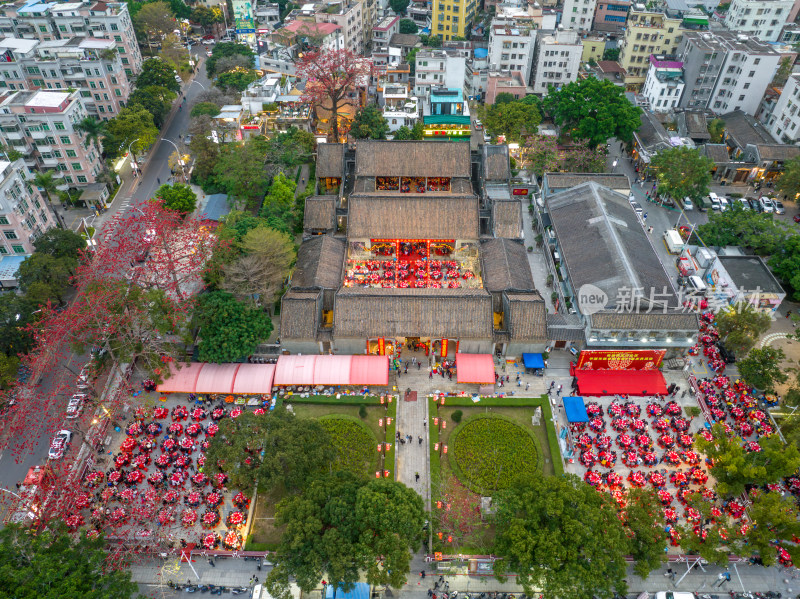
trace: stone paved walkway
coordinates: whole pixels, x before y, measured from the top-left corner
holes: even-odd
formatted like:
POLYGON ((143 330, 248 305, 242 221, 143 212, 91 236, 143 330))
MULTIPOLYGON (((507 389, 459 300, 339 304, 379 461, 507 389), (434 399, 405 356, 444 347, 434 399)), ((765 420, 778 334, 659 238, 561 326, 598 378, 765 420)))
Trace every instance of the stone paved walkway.
MULTIPOLYGON (((397 443, 396 479, 418 492, 425 502, 426 509, 430 509, 430 488, 427 418, 427 398, 425 394, 417 393, 417 401, 404 401, 404 390, 410 386, 404 383, 397 408, 396 430, 404 437, 409 434, 411 438, 404 443, 397 443)), ((407 378, 412 379, 411 372, 407 378)), ((415 378, 421 376, 421 372, 415 378)))

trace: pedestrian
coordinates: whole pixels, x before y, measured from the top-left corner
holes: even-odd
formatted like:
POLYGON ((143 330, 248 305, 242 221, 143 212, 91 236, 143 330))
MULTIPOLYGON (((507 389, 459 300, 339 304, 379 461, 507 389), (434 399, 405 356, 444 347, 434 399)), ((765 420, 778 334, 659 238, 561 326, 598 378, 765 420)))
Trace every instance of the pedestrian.
POLYGON ((552 390, 553 389, 555 385, 555 381, 551 381, 550 386, 549 384, 548 392, 552 390))
POLYGON ((399 431, 397 431, 396 434, 396 439, 399 440, 401 435, 399 431))
POLYGON ((713 586, 717 587, 721 587, 726 581, 725 575, 724 573, 720 573, 717 578, 717 583, 713 586))
POLYGON ((408 363, 406 363, 404 369, 404 374, 407 374, 408 372, 408 363))
POLYGON ((561 396, 560 395, 562 391, 563 386, 561 385, 559 385, 557 389, 557 396, 561 396))
POLYGON ((418 444, 422 445, 421 444, 423 443, 423 440, 421 436, 419 436, 418 439, 418 444))
POLYGON ((652 227, 651 225, 648 229, 648 233, 652 234, 652 233, 654 229, 653 225, 652 227))
POLYGON ((427 418, 424 418, 423 421, 423 427, 425 428, 427 424, 427 418))
MULTIPOLYGON (((423 570, 421 571, 420 572, 420 577, 423 579, 425 579, 426 574, 424 570, 423 570)), ((416 475, 418 479, 419 475, 418 472, 416 475)))
POLYGON ((521 387, 522 386, 522 382, 518 377, 517 382, 518 387, 521 387))
POLYGON ((418 372, 421 368, 421 364, 418 360, 416 363, 417 368, 418 372))
POLYGON ((433 377, 433 370, 431 370, 433 369, 429 370, 429 379, 432 379, 433 377))
POLYGON ((673 570, 670 568, 668 568, 666 572, 664 574, 665 577, 671 577, 673 574, 673 570))
POLYGON ((526 384, 525 390, 528 391, 530 387, 530 383, 528 381, 526 384))
POLYGON ((432 589, 428 589, 427 594, 429 598, 432 597, 433 593, 433 591, 432 589))
POLYGON ((215 564, 212 558, 210 558, 209 557, 208 562, 211 567, 215 567, 215 564))
POLYGON ((791 310, 787 310, 786 315, 787 320, 789 317, 790 319, 791 312, 792 312, 791 310))
POLYGON ((646 212, 644 212, 643 215, 643 220, 647 221, 646 220, 648 216, 648 213, 646 212))

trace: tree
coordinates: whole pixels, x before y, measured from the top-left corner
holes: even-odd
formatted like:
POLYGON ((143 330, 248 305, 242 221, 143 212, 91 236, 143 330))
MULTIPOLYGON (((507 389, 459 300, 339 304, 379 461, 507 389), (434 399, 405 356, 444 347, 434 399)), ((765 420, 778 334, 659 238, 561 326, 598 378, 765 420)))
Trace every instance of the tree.
POLYGON ((758 255, 771 255, 779 252, 784 245, 787 235, 787 228, 769 214, 756 212, 742 209, 738 202, 734 202, 733 208, 724 212, 714 213, 710 215, 708 223, 698 226, 695 233, 707 246, 720 246, 735 245, 744 246, 751 249, 758 255))
POLYGON ((712 427, 712 441, 698 436, 696 442, 698 449, 713 461, 709 472, 717 481, 717 491, 724 496, 737 496, 744 492, 746 485, 762 485, 776 482, 782 478, 795 472, 800 465, 800 453, 794 444, 786 445, 777 435, 762 437, 759 441, 761 452, 746 452, 742 438, 735 434, 728 434, 721 423, 715 423, 712 427))
POLYGON ((145 3, 133 18, 133 20, 136 30, 143 35, 152 54, 153 43, 158 39, 175 29, 176 22, 172 11, 167 3, 160 1, 145 3))
POLYGON ((294 243, 288 234, 262 226, 251 230, 244 237, 240 245, 246 254, 224 268, 225 274, 223 287, 247 303, 259 299, 266 306, 271 306, 289 274, 296 255, 294 243))
POLYGON ((493 136, 504 135, 508 142, 520 142, 527 136, 535 134, 538 126, 541 121, 541 114, 536 104, 520 100, 512 102, 491 105, 485 107, 482 112, 484 128, 493 136))
POLYGON ((775 184, 776 191, 785 195, 788 199, 795 200, 800 192, 800 156, 788 160, 784 163, 782 175, 777 180, 775 184))
POLYGON ((559 170, 560 162, 560 154, 557 142, 554 137, 545 135, 535 135, 527 138, 526 142, 521 149, 521 166, 523 166, 540 177, 546 172, 550 172, 559 170))
POLYGON ((189 147, 195 158, 195 162, 192 177, 203 186, 212 179, 220 154, 220 144, 214 142, 211 134, 212 130, 212 122, 210 116, 205 115, 191 119, 188 131, 193 135, 189 147))
POLYGON ((771 85, 782 87, 786 84, 789 76, 792 72, 794 60, 791 56, 784 56, 780 61, 779 66, 772 80, 771 85))
POLYGON ((216 62, 215 71, 217 75, 239 68, 243 68, 249 70, 251 70, 253 66, 253 61, 251 57, 245 56, 239 54, 235 54, 230 56, 225 56, 221 58, 216 62))
POLYGON ((395 131, 394 138, 396 140, 422 140, 424 135, 424 125, 420 120, 410 129, 406 126, 402 126, 395 131))
POLYGON ((716 319, 718 332, 726 347, 741 355, 745 354, 755 346, 761 336, 770 328, 772 320, 768 313, 756 310, 751 304, 744 304, 740 306, 730 306, 719 311, 716 319))
POLYGON ((699 555, 707 561, 724 567, 728 565, 730 553, 740 535, 738 530, 733 526, 728 524, 728 518, 715 517, 712 513, 715 504, 705 499, 700 492, 696 491, 687 495, 686 500, 687 505, 697 510, 700 514, 699 524, 693 525, 689 523, 683 526, 677 525, 677 529, 681 539, 681 549, 687 554, 699 555))
POLYGON ((417 47, 410 49, 406 57, 406 61, 408 65, 409 63, 410 69, 410 73, 412 76, 415 75, 416 61, 416 56, 420 48, 417 47))
POLYGON ((34 534, 30 529, 18 524, 9 524, 0 531, 0 588, 13 589, 14 596, 19 598, 50 597, 90 597, 94 599, 123 599, 133 597, 137 592, 137 585, 130 580, 130 571, 123 569, 109 571, 106 567, 105 543, 102 537, 90 538, 85 534, 69 535, 63 526, 51 526, 34 534))
POLYGON ((134 153, 141 153, 153 145, 158 138, 159 132, 153 121, 153 115, 144 107, 136 105, 129 107, 122 108, 118 114, 107 122, 106 129, 106 139, 110 142, 107 146, 109 154, 117 155, 129 146, 134 153))
MULTIPOLYGON (((23 157, 25 155, 17 150, 12 147, 14 146, 7 146, 0 144, 0 154, 3 154, 8 161, 13 162, 23 157)), ((413 66, 412 69, 413 72, 413 66)))
POLYGON ((169 210, 172 210, 182 214, 187 214, 193 212, 196 207, 197 196, 190 186, 182 183, 176 183, 172 185, 163 184, 156 190, 155 197, 163 201, 163 207, 169 210))
POLYGON ((774 391, 775 385, 788 381, 788 377, 782 369, 781 364, 786 358, 785 354, 782 349, 765 346, 761 348, 752 348, 746 357, 739 360, 737 365, 740 374, 749 385, 766 392, 774 391))
POLYGON ((24 292, 32 284, 38 282, 49 285, 59 302, 63 302, 63 293, 70 284, 70 264, 64 259, 59 259, 49 255, 35 252, 20 264, 17 275, 20 287, 24 292))
POLYGON ((680 146, 660 151, 652 160, 651 165, 656 172, 659 188, 659 193, 681 200, 685 197, 689 197, 692 201, 698 201, 708 193, 708 187, 711 181, 711 170, 714 166, 713 161, 701 155, 696 149, 683 146, 680 146))
POLYGON ((308 81, 302 99, 319 105, 331 102, 331 122, 332 140, 338 142, 340 139, 338 117, 339 109, 347 94, 355 90, 357 86, 362 84, 371 71, 371 64, 367 59, 360 57, 345 49, 331 51, 307 53, 296 65, 297 76, 308 81))
POLYGON ((252 68, 255 55, 253 51, 248 45, 231 42, 223 42, 215 45, 212 51, 212 55, 206 62, 206 68, 209 79, 212 79, 217 72, 216 67, 217 61, 225 57, 242 56, 252 60, 248 66, 252 68))
POLYGON ((708 123, 708 131, 711 137, 711 143, 722 143, 724 135, 725 129, 725 122, 717 117, 708 123))
POLYGON ((192 10, 191 20, 201 25, 205 31, 214 24, 221 21, 221 12, 217 12, 205 6, 198 6, 192 10))
POLYGON ((180 36, 174 33, 168 33, 162 41, 162 48, 159 57, 175 69, 176 72, 181 72, 187 74, 191 72, 191 66, 189 63, 190 57, 189 50, 185 47, 181 41, 180 36))
POLYGON ((138 87, 130 94, 127 107, 140 106, 152 114, 154 125, 160 129, 164 125, 166 118, 169 113, 176 98, 176 94, 165 87, 154 85, 150 85, 142 87, 138 87))
POLYGON ((54 227, 46 231, 39 236, 34 243, 35 252, 37 253, 49 255, 57 259, 65 259, 70 266, 70 270, 73 270, 81 256, 82 251, 86 249, 87 244, 85 239, 78 234, 71 230, 54 227))
POLYGON ((4 390, 10 387, 16 381, 20 364, 19 359, 15 356, 8 356, 4 353, 0 353, 0 390, 4 390))
POLYGON ((85 141, 87 144, 92 143, 94 144, 99 154, 102 154, 102 147, 100 139, 106 130, 106 121, 100 121, 92 117, 85 117, 75 125, 75 129, 85 134, 85 141))
POLYGON ((513 488, 498 494, 494 499, 497 506, 495 552, 501 559, 495 562, 495 573, 501 581, 507 572, 515 572, 527 595, 533 596, 534 589, 546 596, 569 597, 592 596, 607 598, 612 596, 612 589, 625 595, 626 564, 624 557, 629 551, 630 545, 617 515, 616 505, 609 495, 600 493, 572 474, 557 477, 536 476, 520 482, 513 488))
POLYGON ((432 48, 441 48, 442 44, 442 38, 436 34, 428 36, 424 35, 420 36, 421 41, 423 45, 432 48))
POLYGON ((311 162, 316 144, 316 139, 312 133, 291 126, 287 131, 279 133, 268 140, 265 151, 269 161, 273 164, 288 168, 311 162))
POLYGON ((228 91, 234 90, 240 92, 244 91, 249 85, 259 79, 258 73, 252 69, 245 69, 241 67, 237 67, 232 70, 219 74, 215 79, 214 84, 221 89, 228 91))
POLYGON ((194 105, 191 110, 190 115, 191 117, 195 117, 203 115, 207 115, 213 117, 220 113, 220 107, 216 104, 209 102, 201 102, 194 105))
POLYGON ((630 554, 634 559, 634 573, 645 580, 651 571, 660 567, 667 559, 664 549, 666 543, 667 535, 662 525, 662 507, 655 490, 647 488, 629 488, 627 497, 628 501, 624 513, 623 523, 631 540, 630 554))
POLYGON ((264 163, 264 154, 256 141, 252 139, 240 144, 226 144, 221 148, 219 157, 214 167, 214 181, 230 195, 239 200, 244 200, 248 208, 254 208, 258 206, 264 197, 268 184, 268 180, 264 163))
POLYGON ((790 235, 786 239, 781 250, 771 256, 768 263, 777 277, 792 287, 792 299, 796 300, 800 300, 800 235, 790 235))
POLYGON ((220 363, 234 362, 248 356, 254 352, 258 344, 266 340, 269 336, 273 328, 271 320, 263 311, 249 307, 237 300, 232 294, 220 290, 200 295, 194 317, 196 325, 200 327, 199 357, 201 361, 220 363))
POLYGON ((618 61, 620 53, 620 48, 608 48, 604 50, 603 56, 603 60, 610 61, 618 61))
POLYGON ((488 524, 482 518, 480 508, 480 497, 462 485, 456 477, 451 475, 442 475, 437 495, 441 498, 441 508, 437 505, 432 514, 435 533, 440 533, 449 541, 452 537, 452 545, 454 552, 459 552, 462 547, 480 547, 488 524))
POLYGON ((299 587, 307 594, 325 579, 347 590, 360 580, 363 572, 369 585, 403 587, 409 572, 412 552, 419 548, 425 517, 424 507, 419 494, 400 483, 379 479, 366 480, 347 472, 338 471, 312 481, 301 495, 287 498, 280 502, 276 514, 276 524, 286 527, 275 557, 276 566, 267 578, 267 587, 275 598, 282 599, 288 596, 289 576, 294 577, 299 587))
POLYGON ((405 14, 409 4, 410 4, 410 0, 389 0, 389 4, 393 12, 398 15, 401 14, 405 14))
POLYGON ((274 177, 260 212, 260 216, 265 219, 269 227, 288 234, 292 231, 295 217, 293 210, 295 203, 295 192, 297 184, 293 181, 286 178, 282 172, 274 177))
POLYGON ((626 142, 631 140, 633 132, 639 129, 641 109, 630 102, 625 96, 624 88, 614 85, 611 81, 588 78, 569 84, 557 91, 551 90, 543 101, 544 108, 550 112, 558 125, 566 127, 571 136, 588 140, 591 147, 599 145, 614 137, 626 142))
POLYGON ((800 536, 800 526, 797 502, 790 496, 783 496, 779 493, 760 491, 756 494, 751 494, 752 504, 748 512, 753 525, 749 527, 746 537, 747 549, 751 554, 759 556, 762 560, 765 567, 773 566, 776 562, 775 542, 777 542, 792 555, 795 560, 798 556, 798 549, 794 543, 793 537, 800 536))
POLYGON ((351 125, 350 134, 357 139, 385 139, 389 129, 388 121, 385 119, 381 110, 376 104, 368 104, 357 113, 351 125))
POLYGON ((508 92, 500 92, 495 97, 494 104, 505 104, 513 102, 515 100, 514 95, 508 92))
POLYGON ((567 172, 596 173, 604 172, 606 168, 606 152, 598 147, 591 148, 585 140, 574 140, 574 142, 564 153, 562 164, 562 169, 567 172))
POLYGON ((47 171, 37 172, 34 177, 33 183, 44 192, 47 202, 52 205, 52 199, 50 194, 57 192, 57 185, 55 180, 54 171, 49 170, 47 171))
POLYGON ((145 88, 151 86, 163 87, 172 92, 178 92, 180 89, 180 85, 175 78, 176 73, 174 67, 164 60, 156 57, 145 60, 142 65, 142 71, 136 78, 136 88, 145 88))
POLYGON ((419 30, 418 26, 413 20, 409 19, 401 19, 399 23, 399 32, 402 34, 417 34, 419 30))
POLYGON ((26 297, 11 293, 0 294, 0 352, 8 356, 27 353, 32 343, 32 331, 30 327, 34 319, 33 312, 36 308, 36 304, 32 304, 26 297))
POLYGON ((276 408, 268 417, 260 416, 247 412, 235 419, 228 418, 220 421, 220 430, 211 441, 206 458, 206 471, 211 475, 217 472, 226 472, 230 477, 230 486, 248 492, 257 487, 263 491, 270 491, 277 487, 293 492, 304 488, 309 478, 322 472, 331 463, 333 447, 326 429, 316 420, 297 417, 283 408, 276 408))

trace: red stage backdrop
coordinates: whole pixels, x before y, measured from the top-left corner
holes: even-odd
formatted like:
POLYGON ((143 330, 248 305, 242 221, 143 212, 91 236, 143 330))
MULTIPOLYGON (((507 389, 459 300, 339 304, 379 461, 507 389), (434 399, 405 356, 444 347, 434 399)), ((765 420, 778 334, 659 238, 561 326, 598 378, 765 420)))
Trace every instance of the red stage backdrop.
POLYGON ((659 350, 581 350, 577 365, 577 370, 652 370, 661 367, 666 350, 662 349, 659 350))

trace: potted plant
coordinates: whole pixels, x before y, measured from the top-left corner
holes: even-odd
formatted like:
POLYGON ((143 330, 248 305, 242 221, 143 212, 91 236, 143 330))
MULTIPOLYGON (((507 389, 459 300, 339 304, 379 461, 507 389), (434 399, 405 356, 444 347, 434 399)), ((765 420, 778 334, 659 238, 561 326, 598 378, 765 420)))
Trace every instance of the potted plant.
POLYGON ((558 295, 556 292, 552 292, 551 295, 551 301, 554 305, 556 303, 558 299, 558 295))
POLYGON ((548 287, 552 287, 553 282, 554 278, 552 274, 548 274, 547 276, 546 283, 548 287))
POLYGON ((534 247, 532 246, 528 246, 527 249, 528 253, 532 253, 534 249, 534 247))
POLYGON ((536 243, 537 247, 541 247, 543 243, 543 238, 542 234, 538 234, 535 238, 536 243))

